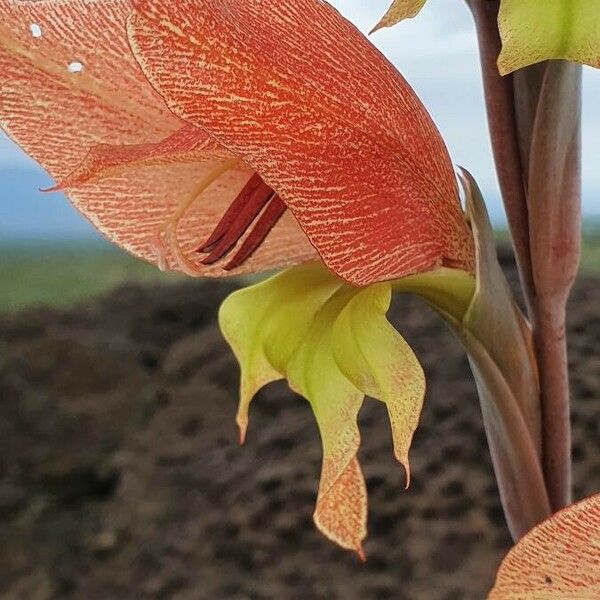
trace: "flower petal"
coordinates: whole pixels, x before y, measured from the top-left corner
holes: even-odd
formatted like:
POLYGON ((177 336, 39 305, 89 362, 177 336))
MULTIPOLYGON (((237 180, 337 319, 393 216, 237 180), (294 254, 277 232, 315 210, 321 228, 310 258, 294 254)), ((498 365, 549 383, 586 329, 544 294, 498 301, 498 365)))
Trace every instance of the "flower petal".
POLYGON ((372 33, 382 28, 393 26, 405 19, 415 17, 420 11, 427 0, 394 0, 392 4, 382 19, 378 23, 371 32, 372 33))
POLYGON ((248 410, 251 400, 258 390, 268 383, 285 377, 288 363, 310 329, 316 314, 342 283, 321 267, 313 262, 278 274, 259 284, 242 289, 230 295, 222 304, 219 313, 219 324, 224 336, 239 361, 241 370, 240 403, 237 419, 243 441, 248 423, 248 410))
POLYGON ((318 264, 307 264, 281 273, 261 283, 234 293, 225 300, 219 312, 219 326, 241 365, 240 402, 237 419, 243 442, 248 422, 248 409, 252 398, 259 389, 268 383, 284 377, 288 378, 290 387, 310 401, 320 430, 323 444, 323 464, 314 518, 317 526, 325 535, 343 547, 362 553, 361 543, 366 534, 366 486, 356 458, 360 439, 357 424, 357 415, 364 396, 340 372, 334 360, 331 345, 332 326, 340 311, 355 292, 318 264))
POLYGON ((209 158, 225 160, 231 158, 231 154, 226 151, 207 136, 205 132, 188 124, 166 138, 156 143, 152 143, 125 145, 101 144, 92 147, 81 163, 61 181, 57 184, 56 189, 65 189, 105 178, 115 174, 126 172, 129 168, 142 165, 155 166, 164 166, 170 163, 192 164, 205 161, 209 158))
POLYGON ((360 558, 365 561, 365 556, 362 546, 362 542, 367 534, 366 524, 367 518, 367 492, 364 477, 358 460, 355 456, 348 464, 333 486, 325 492, 319 494, 314 515, 314 521, 320 531, 330 539, 345 549, 355 550, 360 558))
POLYGON ((600 598, 600 493, 561 511, 529 532, 510 552, 504 560, 499 570, 494 588, 488 597, 489 600, 502 600, 517 599, 521 600, 550 599, 591 599, 600 598))
POLYGON ((460 207, 453 169, 443 142, 428 114, 408 84, 363 35, 326 3, 315 0, 284 2, 277 0, 186 0, 170 3, 153 0, 137 0, 129 28, 131 45, 145 73, 176 115, 208 132, 258 172, 290 208, 328 267, 348 281, 360 285, 426 270, 445 261, 471 270, 473 259, 472 240, 460 207))
POLYGON ((360 440, 357 422, 358 414, 364 395, 341 372, 334 358, 332 339, 335 323, 340 313, 356 292, 344 285, 322 308, 316 315, 308 332, 287 366, 287 377, 291 388, 306 398, 310 403, 319 427, 323 446, 323 463, 314 520, 317 526, 324 534, 344 548, 354 550, 362 556, 362 542, 366 535, 367 501, 366 487, 357 457, 360 440))
POLYGON ((419 421, 425 393, 425 378, 421 365, 408 344, 386 319, 391 299, 391 284, 384 283, 370 286, 354 296, 347 304, 336 321, 333 334, 334 351, 337 364, 345 375, 363 393, 383 401, 387 406, 391 424, 396 458, 406 469, 408 486, 410 475, 408 454, 413 435, 419 421))
POLYGON ((220 327, 241 365, 241 393, 238 421, 244 438, 249 404, 257 390, 270 381, 286 377, 291 388, 310 402, 320 431, 323 448, 323 464, 314 518, 319 530, 343 547, 355 550, 362 556, 362 541, 366 535, 366 487, 357 457, 360 440, 357 417, 366 392, 377 397, 388 405, 397 458, 408 468, 408 449, 418 420, 423 398, 424 382, 422 369, 410 349, 385 318, 390 303, 391 285, 386 283, 363 288, 350 287, 319 264, 307 264, 283 272, 257 285, 238 291, 225 300, 219 314, 220 327))
MULTIPOLYGON (((220 267, 204 267, 193 251, 210 233, 229 204, 254 171, 238 163, 208 189, 206 195, 183 215, 173 236, 181 250, 176 252, 160 246, 158 239, 161 228, 194 191, 230 154, 203 131, 185 124, 169 112, 162 99, 148 83, 131 53, 126 32, 126 22, 131 10, 130 2, 120 0, 47 0, 32 2, 0 1, 0 126, 60 183, 67 185, 69 198, 107 237, 139 256, 154 262, 165 262, 172 268, 210 275, 224 274, 220 267)), ((263 246, 238 272, 286 265, 313 257, 313 250, 291 215, 283 218, 263 246)))
POLYGON ((600 68, 600 13, 597 0, 543 0, 502 0, 498 19, 503 45, 498 63, 500 72, 506 74, 529 65, 550 59, 565 59, 600 68))

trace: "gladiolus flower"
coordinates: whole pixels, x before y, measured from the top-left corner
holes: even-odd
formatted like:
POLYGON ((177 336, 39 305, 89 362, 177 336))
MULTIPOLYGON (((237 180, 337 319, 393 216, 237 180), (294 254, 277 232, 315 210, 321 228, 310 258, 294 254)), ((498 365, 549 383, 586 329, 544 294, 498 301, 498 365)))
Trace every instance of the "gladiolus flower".
POLYGON ((233 273, 268 269, 314 258, 313 246, 328 266, 348 281, 360 285, 426 270, 442 264, 472 268, 472 242, 459 205, 455 180, 446 149, 427 112, 404 79, 358 31, 329 6, 318 1, 142 2, 131 4, 118 0, 19 3, 3 0, 0 4, 0 124, 18 143, 50 172, 78 208, 109 238, 141 257, 190 274, 222 275, 231 262, 222 259, 235 247, 233 273), (131 53, 125 28, 129 18, 129 38, 144 72, 164 100, 152 89, 131 53))
MULTIPOLYGON (((221 218, 255 173, 218 143, 205 131, 186 123, 172 114, 146 79, 132 53, 127 36, 127 22, 133 7, 123 0, 64 0, 33 2, 0 1, 0 126, 29 154, 49 172, 77 208, 108 238, 137 256, 167 268, 201 275, 222 276, 224 265, 203 265, 196 249, 207 239, 221 218)), ((233 273, 270 269, 316 258, 316 253, 288 210, 256 252, 233 273)))
POLYGON ((283 377, 311 402, 321 430, 325 456, 315 518, 320 528, 344 547, 358 550, 365 533, 366 503, 364 482, 356 457, 359 439, 355 417, 365 394, 376 396, 388 405, 398 459, 408 468, 408 450, 425 394, 422 370, 409 347, 385 319, 393 287, 416 276, 416 286, 450 287, 456 286, 462 316, 473 294, 474 248, 472 233, 460 205, 457 183, 447 151, 428 113, 405 80, 366 38, 329 5, 319 0, 180 0, 174 3, 155 0, 64 0, 24 3, 0 0, 0 125, 47 169, 73 202, 107 237, 146 260, 194 275, 226 275, 305 263, 257 286, 234 294, 221 308, 220 323, 243 368, 239 423, 244 435, 250 399, 262 385, 283 377))
POLYGON ((459 205, 456 182, 445 146, 428 114, 408 84, 360 32, 324 1, 306 0, 295 2, 234 0, 226 3, 216 0, 184 0, 175 4, 153 0, 134 0, 135 13, 128 23, 131 45, 149 81, 164 98, 171 111, 185 121, 204 130, 259 174, 286 204, 327 266, 350 283, 360 285, 399 277, 443 264, 472 269, 472 240, 459 205))

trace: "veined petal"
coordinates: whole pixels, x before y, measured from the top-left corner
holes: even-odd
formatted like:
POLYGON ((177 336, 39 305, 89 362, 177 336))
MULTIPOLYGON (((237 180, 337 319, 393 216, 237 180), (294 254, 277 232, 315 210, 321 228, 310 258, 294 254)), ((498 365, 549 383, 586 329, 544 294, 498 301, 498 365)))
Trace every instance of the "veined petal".
POLYGON ((290 387, 310 402, 320 431, 323 447, 323 463, 314 518, 319 529, 328 537, 344 548, 354 550, 362 556, 362 542, 366 535, 367 501, 366 487, 357 456, 360 440, 360 436, 357 423, 358 413, 363 402, 363 393, 352 384, 339 369, 334 357, 332 341, 334 325, 340 313, 355 294, 355 290, 343 286, 316 315, 311 327, 287 367, 287 376, 290 387))
POLYGON ((348 281, 360 285, 430 269, 444 262, 470 270, 473 266, 472 240, 460 207, 454 174, 446 149, 435 126, 409 85, 365 37, 326 3, 315 0, 284 2, 277 0, 185 0, 169 3, 156 0, 135 0, 136 12, 129 22, 130 42, 145 73, 175 114, 192 124, 205 129, 228 149, 254 168, 287 204, 328 267, 348 281))
POLYGON ((372 33, 382 28, 390 27, 405 19, 415 17, 420 11, 427 0, 394 0, 392 4, 384 16, 373 29, 371 33, 372 33))
POLYGON ((421 365, 408 344, 386 319, 391 299, 391 284, 384 283, 371 286, 356 295, 348 302, 335 324, 333 336, 334 350, 337 364, 345 375, 363 393, 378 399, 386 404, 390 418, 396 458, 406 469, 408 486, 410 478, 408 454, 413 435, 419 421, 425 393, 425 378, 421 365))
POLYGON ((236 292, 223 303, 219 316, 220 327, 241 365, 241 394, 238 420, 243 437, 247 423, 248 406, 253 395, 263 384, 285 377, 291 388, 309 401, 318 424, 323 446, 323 464, 314 518, 319 530, 343 547, 356 550, 362 557, 362 541, 366 534, 366 489, 357 456, 360 439, 356 419, 366 393, 374 395, 388 405, 398 459, 408 468, 408 449, 418 419, 423 398, 424 383, 422 370, 410 349, 385 319, 392 287, 387 283, 362 288, 350 287, 319 264, 308 264, 285 271, 262 283, 236 292))
POLYGON ((561 511, 529 532, 510 552, 504 560, 499 570, 494 588, 487 600, 551 600, 592 600, 600 597, 600 494, 584 500, 561 511))
POLYGON ((330 539, 345 549, 355 550, 362 561, 366 560, 361 541, 367 536, 366 524, 367 516, 367 492, 363 474, 358 460, 355 456, 348 464, 334 485, 325 492, 319 492, 314 515, 314 521, 320 531, 330 539))
POLYGON ((598 2, 594 0, 520 0, 502 0, 499 15, 499 27, 503 44, 498 63, 501 74, 506 74, 523 67, 550 59, 565 59, 600 68, 600 14, 598 2))
MULTIPOLYGON (((125 22, 132 9, 127 0, 47 0, 28 2, 0 0, 0 125, 28 153, 43 166, 60 185, 66 186, 69 199, 109 238, 140 257, 171 268, 209 275, 223 275, 221 267, 205 267, 194 250, 208 235, 254 171, 238 161, 203 130, 188 125, 169 112, 162 99, 149 84, 129 49, 125 22), (231 167, 208 186, 204 195, 184 212, 172 230, 170 243, 161 241, 161 231, 199 186, 221 168, 224 160, 231 160, 231 167)), ((292 216, 286 215, 277 225, 267 241, 237 272, 286 266, 316 255, 292 216)))
POLYGON ((157 143, 151 143, 124 145, 102 144, 93 146, 80 164, 62 180, 58 182, 56 189, 65 189, 106 178, 112 175, 122 173, 135 166, 165 166, 170 163, 201 163, 210 158, 223 160, 232 158, 230 154, 213 140, 203 131, 188 124, 157 143))

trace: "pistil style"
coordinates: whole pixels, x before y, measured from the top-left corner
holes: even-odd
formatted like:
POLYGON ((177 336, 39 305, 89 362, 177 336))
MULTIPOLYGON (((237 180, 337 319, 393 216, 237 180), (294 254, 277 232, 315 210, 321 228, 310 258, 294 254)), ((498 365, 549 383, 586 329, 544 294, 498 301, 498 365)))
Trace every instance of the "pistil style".
POLYGON ((205 177, 196 187, 188 197, 180 201, 174 213, 168 221, 161 226, 157 233, 154 245, 158 256, 158 263, 161 268, 168 267, 166 257, 167 249, 171 250, 181 270, 187 274, 194 276, 197 274, 197 268, 189 259, 185 257, 177 239, 177 229, 181 221, 189 209, 194 203, 211 185, 236 164, 237 159, 230 159, 222 162, 205 177))

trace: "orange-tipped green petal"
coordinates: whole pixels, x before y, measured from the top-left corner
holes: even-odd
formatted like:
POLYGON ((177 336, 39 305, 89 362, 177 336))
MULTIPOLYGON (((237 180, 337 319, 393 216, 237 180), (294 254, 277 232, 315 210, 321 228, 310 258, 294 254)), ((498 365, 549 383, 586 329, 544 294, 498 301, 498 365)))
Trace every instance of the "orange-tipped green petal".
POLYGON ((257 390, 270 381, 286 377, 291 388, 309 400, 319 427, 323 449, 323 464, 314 518, 319 530, 343 547, 355 550, 362 556, 362 541, 366 534, 366 488, 357 458, 360 439, 356 420, 366 392, 377 397, 388 405, 398 459, 408 468, 408 448, 420 413, 424 387, 423 373, 411 350, 386 320, 391 288, 389 282, 362 288, 350 287, 319 264, 308 264, 287 270, 263 282, 232 294, 222 305, 219 316, 220 325, 241 366, 241 394, 238 421, 243 435, 247 423, 248 405, 257 390))
POLYGON ((387 12, 374 28, 372 33, 382 28, 393 26, 405 19, 412 18, 416 16, 425 4, 426 0, 394 0, 387 12))
POLYGON ((329 274, 323 267, 312 262, 281 273, 258 284, 240 290, 230 295, 223 303, 219 311, 219 324, 225 338, 231 347, 241 367, 240 399, 237 420, 243 440, 248 424, 248 411, 252 398, 260 388, 269 383, 285 377, 288 362, 310 329, 316 314, 341 285, 341 281, 329 274))
POLYGON ((237 419, 243 441, 247 429, 249 404, 256 392, 267 383, 287 377, 291 387, 310 401, 321 433, 324 452, 322 472, 314 518, 316 524, 325 535, 343 547, 362 553, 361 544, 366 534, 366 489, 360 468, 356 459, 360 438, 357 425, 357 415, 364 396, 344 377, 335 363, 331 346, 331 334, 333 322, 354 291, 318 264, 307 264, 281 273, 261 283, 234 293, 225 300, 219 312, 220 327, 240 363, 241 371, 240 400, 237 419))
POLYGON ((596 0, 502 0, 498 20, 503 46, 498 62, 500 73, 506 74, 523 67, 550 59, 564 59, 600 68, 600 6, 596 0))
MULTIPOLYGON (((238 161, 203 130, 196 129, 174 116, 145 78, 129 47, 126 25, 132 5, 125 0, 46 0, 34 2, 0 1, 0 126, 63 187, 71 200, 107 237, 138 256, 170 268, 209 275, 223 275, 221 267, 204 267, 194 250, 207 236, 254 171, 238 161), (205 192, 194 203, 189 200, 200 188, 203 181, 207 183, 205 192)), ((314 251, 291 215, 285 215, 262 247, 240 270, 249 271, 288 265, 314 256, 314 251)))
POLYGON ((136 11, 129 24, 131 46, 148 78, 178 117, 205 130, 258 173, 284 200, 327 265, 347 281, 360 285, 430 269, 444 262, 471 270, 473 263, 472 240, 460 206, 452 165, 443 142, 428 113, 405 80, 354 26, 324 1, 308 0, 285 2, 278 0, 183 0, 176 2, 135 0, 136 11))
POLYGON ((326 536, 345 548, 362 553, 362 542, 366 535, 367 503, 366 487, 357 457, 360 440, 357 419, 364 395, 343 374, 336 363, 333 351, 332 338, 335 323, 341 312, 356 292, 344 285, 316 315, 309 331, 287 366, 287 376, 290 387, 309 401, 318 424, 323 446, 323 463, 314 518, 316 525, 326 536))
POLYGON ((600 598, 600 493, 561 511, 529 532, 510 552, 504 560, 498 573, 495 585, 487 600, 595 600, 600 598))
POLYGON ((425 393, 425 378, 421 365, 408 344, 386 319, 391 299, 391 284, 383 283, 368 287, 353 297, 347 304, 335 324, 333 338, 336 361, 343 373, 363 393, 380 400, 386 404, 390 418, 396 458, 406 469, 408 486, 410 475, 408 455, 413 435, 419 421, 425 393))

